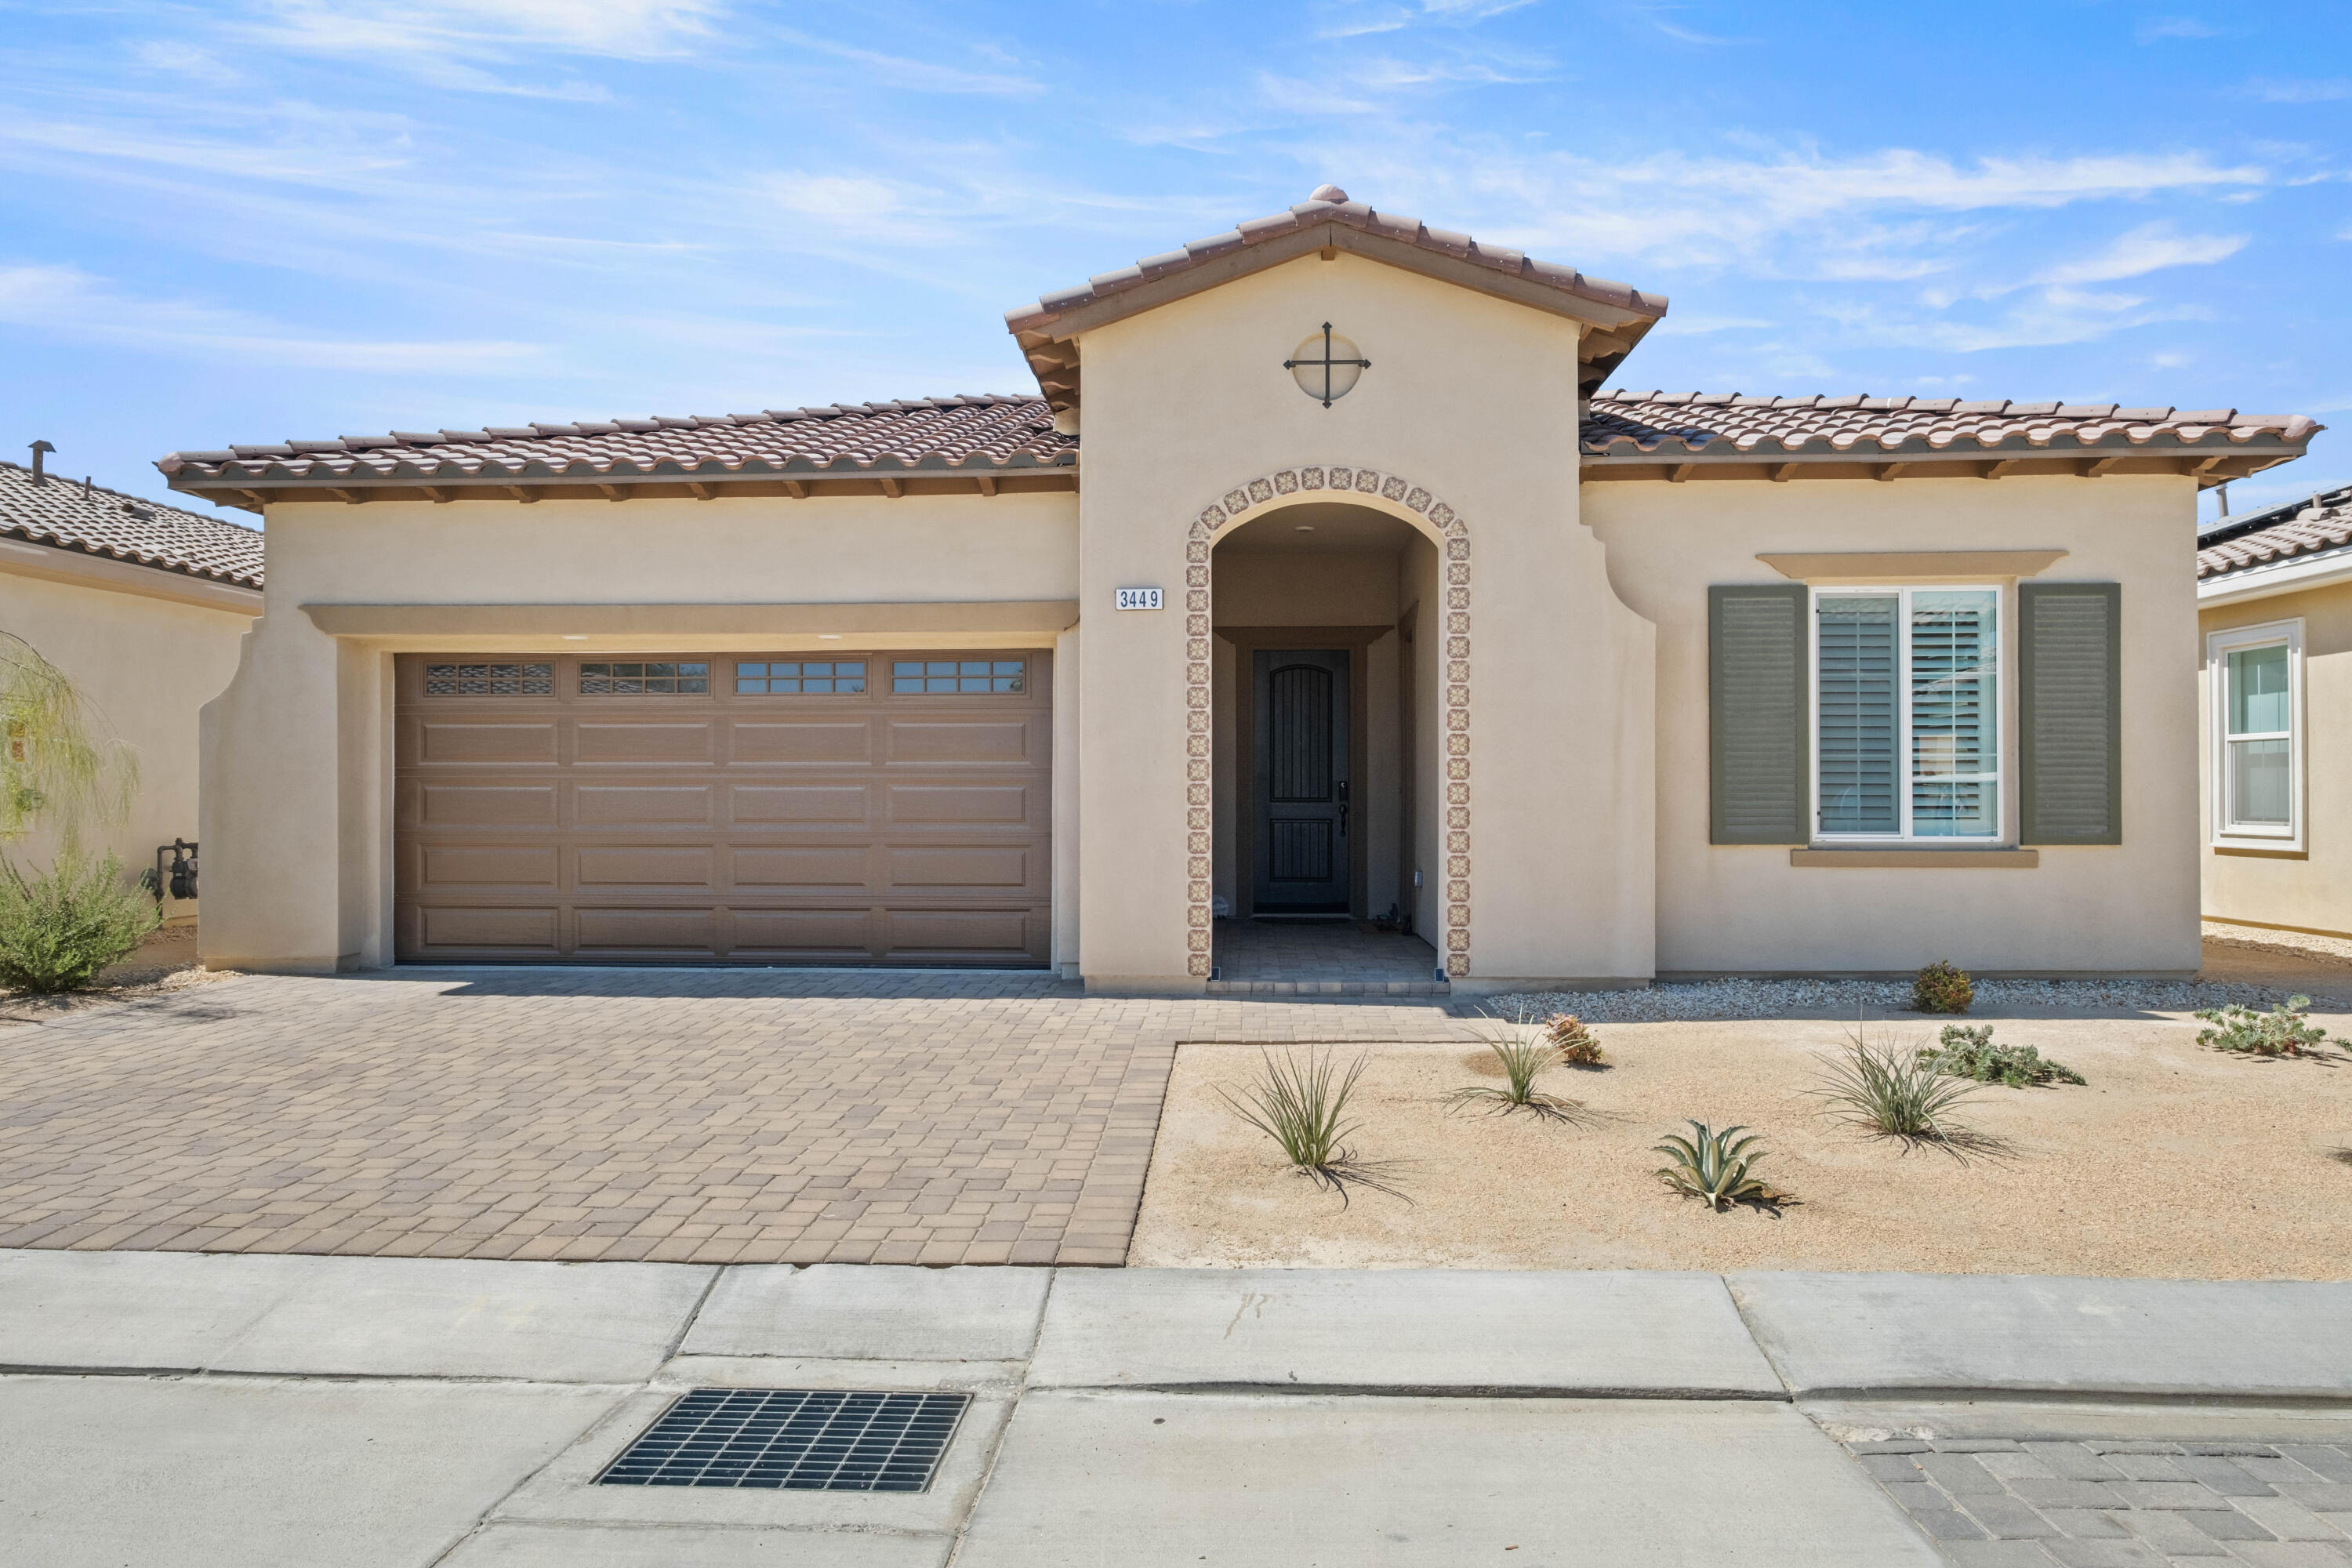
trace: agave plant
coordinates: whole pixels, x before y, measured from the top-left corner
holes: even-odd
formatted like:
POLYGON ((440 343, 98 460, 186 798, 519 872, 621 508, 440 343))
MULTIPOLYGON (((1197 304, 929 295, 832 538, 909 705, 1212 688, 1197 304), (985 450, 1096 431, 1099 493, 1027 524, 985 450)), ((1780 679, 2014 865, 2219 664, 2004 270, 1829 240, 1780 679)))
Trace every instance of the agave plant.
POLYGON ((1504 1086, 1477 1086, 1457 1089, 1448 1099, 1455 1108, 1477 1101, 1492 1102, 1492 1109, 1500 1114, 1526 1109, 1543 1118, 1559 1119, 1580 1108, 1578 1102, 1536 1089, 1534 1081, 1541 1069, 1560 1060, 1559 1048, 1548 1034, 1524 1024, 1493 1020, 1475 1026, 1501 1067, 1506 1080, 1504 1086))
POLYGON ((1668 1155, 1673 1163, 1656 1173, 1680 1193, 1703 1198, 1717 1212, 1735 1203, 1746 1201, 1770 1206, 1784 1196, 1751 1173, 1754 1164, 1765 1156, 1758 1136, 1738 1124, 1717 1131, 1698 1121, 1690 1120, 1691 1137, 1670 1133, 1654 1151, 1668 1155))

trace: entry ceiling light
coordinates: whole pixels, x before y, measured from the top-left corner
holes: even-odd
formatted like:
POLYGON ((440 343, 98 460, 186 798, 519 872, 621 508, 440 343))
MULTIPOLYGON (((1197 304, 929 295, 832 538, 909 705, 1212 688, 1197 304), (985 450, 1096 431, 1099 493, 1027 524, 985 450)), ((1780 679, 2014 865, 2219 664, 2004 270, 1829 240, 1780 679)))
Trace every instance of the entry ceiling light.
POLYGON ((589 634, 563 634, 563 640, 588 640, 589 634))
POLYGON ((1302 533, 1315 531, 1315 525, 1311 524, 1294 524, 1295 531, 1302 533))
POLYGON ((1291 371, 1300 389, 1328 407, 1352 389, 1371 362, 1361 356, 1356 344, 1347 337, 1335 334, 1331 323, 1326 321, 1316 335, 1304 339, 1283 365, 1291 371))

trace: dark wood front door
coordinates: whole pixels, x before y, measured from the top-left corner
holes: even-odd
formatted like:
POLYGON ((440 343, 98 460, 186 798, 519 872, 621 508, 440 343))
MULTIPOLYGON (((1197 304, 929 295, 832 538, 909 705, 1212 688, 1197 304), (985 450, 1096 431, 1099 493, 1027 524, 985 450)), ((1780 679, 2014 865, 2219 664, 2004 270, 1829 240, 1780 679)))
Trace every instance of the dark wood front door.
POLYGON ((1254 655, 1256 831, 1253 900, 1259 912, 1347 912, 1350 904, 1349 695, 1349 654, 1343 650, 1259 650, 1254 655))

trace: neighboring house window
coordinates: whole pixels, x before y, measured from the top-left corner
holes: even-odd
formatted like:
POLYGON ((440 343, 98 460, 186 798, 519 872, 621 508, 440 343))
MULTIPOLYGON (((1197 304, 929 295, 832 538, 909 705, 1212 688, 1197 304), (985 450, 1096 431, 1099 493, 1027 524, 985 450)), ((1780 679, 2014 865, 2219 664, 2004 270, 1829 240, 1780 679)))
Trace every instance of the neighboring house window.
POLYGON ((427 664, 425 668, 425 694, 428 696, 494 696, 551 695, 553 690, 553 666, 549 663, 492 664, 427 664))
POLYGON ((864 661, 738 661, 735 666, 735 689, 738 694, 853 694, 866 691, 866 667, 864 661))
POLYGON ((1025 660, 911 660, 892 662, 892 690, 896 693, 1022 693, 1025 689, 1025 660))
POLYGON ((1814 594, 1815 837, 1827 839, 1993 839, 2000 834, 1998 589, 1973 587, 1821 589, 1814 594))
POLYGON ((2302 667, 2302 623, 2294 621, 2215 632, 2208 639, 2208 661, 2212 676, 2211 710, 2216 717, 2214 771, 2215 831, 2217 837, 2258 839, 2273 847, 2290 847, 2301 837, 2301 765, 2299 738, 2302 667))

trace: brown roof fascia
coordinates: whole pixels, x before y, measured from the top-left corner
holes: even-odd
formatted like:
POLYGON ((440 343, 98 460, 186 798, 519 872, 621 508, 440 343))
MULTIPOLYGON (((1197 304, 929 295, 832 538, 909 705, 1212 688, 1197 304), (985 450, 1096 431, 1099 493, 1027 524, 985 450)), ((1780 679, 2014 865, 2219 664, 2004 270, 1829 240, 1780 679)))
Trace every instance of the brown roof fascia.
POLYGON ((173 489, 257 513, 268 504, 422 500, 439 504, 474 500, 515 501, 525 489, 530 500, 583 500, 772 498, 800 500, 850 496, 987 496, 1074 491, 1079 487, 1075 466, 1000 468, 912 468, 843 473, 773 473, 740 476, 665 473, 574 479, 534 474, 526 487, 509 475, 425 480, 409 477, 337 476, 333 484, 311 477, 236 481, 174 477, 173 489))
POLYGON ((1085 332, 1193 297, 1234 280, 1326 250, 1343 252, 1577 321, 1600 338, 1601 354, 1582 379, 1588 392, 1596 388, 1659 319, 1401 239, 1328 221, 1284 235, 1251 243, 1060 310, 1038 310, 1017 313, 1011 325, 1051 406, 1058 413, 1078 405, 1078 372, 1066 351, 1049 352, 1047 345, 1065 343, 1085 332))
POLYGON ((2195 477, 2200 488, 2241 479, 2302 457, 2301 445, 2253 447, 2216 453, 2187 446, 2100 453, 2094 447, 1989 452, 1982 454, 1875 452, 1814 453, 1754 452, 1701 456, 1658 453, 1582 457, 1580 478, 1588 481, 1670 481, 1749 479, 1875 479, 1896 482, 1925 479, 2131 475, 2145 474, 2195 477))

